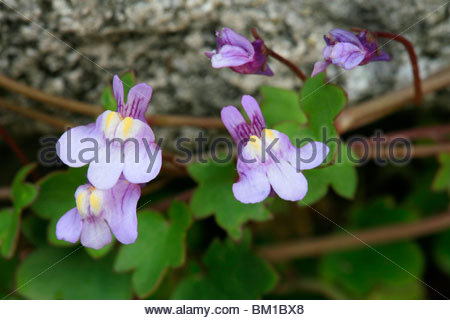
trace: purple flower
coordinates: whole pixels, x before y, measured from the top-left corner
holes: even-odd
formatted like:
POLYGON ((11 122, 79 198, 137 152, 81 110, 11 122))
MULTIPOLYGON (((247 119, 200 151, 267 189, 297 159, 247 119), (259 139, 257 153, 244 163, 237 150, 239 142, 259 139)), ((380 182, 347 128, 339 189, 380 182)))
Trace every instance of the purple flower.
POLYGON ((84 246, 96 249, 100 249, 112 241, 110 228, 119 242, 126 244, 134 243, 137 237, 137 227, 136 206, 141 193, 139 186, 120 179, 114 187, 108 190, 102 190, 96 188, 90 184, 86 184, 78 187, 75 193, 76 207, 70 210, 61 217, 56 226, 56 235, 59 240, 64 240, 73 243, 77 242, 81 238, 81 242, 84 246))
POLYGON ((122 173, 127 180, 133 183, 145 183, 155 178, 160 170, 162 162, 161 150, 155 142, 155 137, 152 130, 145 120, 145 116, 152 93, 152 87, 144 83, 138 84, 131 88, 128 94, 127 103, 124 103, 124 92, 122 82, 116 74, 113 81, 113 89, 117 104, 117 111, 105 111, 97 119, 95 123, 70 129, 61 136, 57 144, 57 153, 60 159, 67 165, 73 167, 79 167, 89 164, 88 179, 96 188, 109 189, 115 185, 122 173))
POLYGON ((244 74, 257 74, 270 76, 274 75, 272 71, 266 63, 267 55, 265 52, 263 40, 259 39, 251 42, 231 29, 223 27, 221 35, 218 30, 216 33, 218 49, 210 52, 205 52, 206 56, 211 59, 212 67, 215 68, 221 68, 230 67, 233 71, 244 74))
POLYGON ((369 32, 365 30, 359 32, 355 35, 354 33, 340 29, 334 29, 324 36, 325 41, 327 45, 323 50, 323 56, 325 61, 322 61, 315 63, 312 75, 313 76, 325 70, 329 64, 334 64, 343 68, 346 70, 350 70, 359 65, 363 65, 375 61, 390 61, 391 59, 387 53, 380 50, 376 38, 369 32))
POLYGON ((263 201, 273 191, 282 199, 293 201, 301 200, 307 193, 308 183, 301 170, 311 169, 321 164, 327 156, 329 149, 325 144, 318 142, 310 142, 301 148, 297 148, 293 146, 288 136, 278 131, 265 128, 265 121, 257 101, 249 95, 244 95, 241 101, 250 121, 249 125, 241 113, 233 106, 224 107, 221 112, 221 119, 238 147, 237 169, 239 176, 238 182, 233 185, 233 192, 236 199, 244 203, 255 203, 263 201))

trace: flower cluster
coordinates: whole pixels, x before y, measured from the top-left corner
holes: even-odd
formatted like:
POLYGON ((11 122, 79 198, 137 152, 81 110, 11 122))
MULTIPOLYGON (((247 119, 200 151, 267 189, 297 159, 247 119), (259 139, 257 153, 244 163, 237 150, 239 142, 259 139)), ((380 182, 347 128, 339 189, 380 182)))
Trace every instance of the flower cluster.
POLYGON ((352 69, 359 65, 363 65, 375 61, 390 61, 391 59, 387 53, 380 50, 376 39, 369 31, 365 30, 359 32, 355 35, 354 33, 340 29, 334 29, 329 32, 329 34, 324 36, 324 39, 327 45, 323 50, 323 55, 324 61, 316 62, 314 68, 312 75, 313 76, 325 70, 330 64, 334 64, 348 70, 352 69))
MULTIPOLYGON (((127 244, 135 242, 137 235, 136 206, 141 193, 140 184, 148 182, 158 176, 162 163, 161 150, 155 142, 155 137, 145 118, 152 91, 149 85, 142 83, 131 88, 125 104, 122 81, 115 75, 113 82, 113 89, 117 104, 117 111, 106 111, 99 116, 95 123, 70 129, 62 135, 57 144, 57 154, 64 163, 72 167, 89 166, 87 175, 88 183, 79 187, 75 193, 76 206, 61 217, 56 226, 57 238, 71 242, 81 241, 84 246, 98 249, 111 242, 111 231, 120 242, 127 244)), ((249 95, 243 95, 242 104, 248 118, 249 123, 235 106, 224 107, 221 112, 222 120, 238 148, 237 170, 239 179, 232 188, 235 198, 242 203, 257 203, 276 193, 283 200, 296 201, 305 198, 309 184, 301 171, 318 167, 327 157, 330 149, 322 142, 312 141, 299 148, 293 145, 287 135, 276 130, 266 128, 265 120, 257 101, 249 95)), ((260 37, 252 42, 227 27, 217 34, 217 49, 206 53, 214 68, 229 68, 238 73, 247 74, 274 75, 267 63, 267 49, 260 37)), ((323 52, 325 61, 315 63, 313 75, 325 70, 329 64, 335 64, 347 70, 373 61, 390 60, 389 56, 379 48, 375 38, 365 30, 356 34, 343 30, 335 29, 325 36, 326 46, 323 52)))
POLYGON ((117 111, 105 111, 97 119, 95 123, 70 129, 61 136, 57 144, 57 153, 62 162, 71 167, 80 167, 89 164, 87 176, 88 183, 79 187, 75 193, 76 207, 67 212, 57 223, 56 231, 57 239, 76 243, 81 236, 81 242, 84 246, 98 249, 103 247, 111 241, 110 229, 118 240, 125 244, 133 243, 137 237, 137 227, 136 210, 137 202, 140 196, 140 184, 148 182, 158 176, 162 163, 162 157, 160 148, 155 142, 155 137, 152 130, 145 120, 145 116, 152 93, 152 87, 144 83, 138 84, 130 89, 126 104, 124 100, 124 91, 122 82, 116 74, 113 81, 113 90, 117 105, 117 111))

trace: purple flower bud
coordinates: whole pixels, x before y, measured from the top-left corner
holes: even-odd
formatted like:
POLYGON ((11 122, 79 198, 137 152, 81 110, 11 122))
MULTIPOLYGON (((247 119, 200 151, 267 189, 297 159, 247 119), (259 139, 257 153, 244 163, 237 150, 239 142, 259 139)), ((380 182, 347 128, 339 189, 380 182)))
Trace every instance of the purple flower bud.
POLYGON ((218 49, 209 52, 205 52, 206 56, 211 59, 212 67, 215 68, 221 68, 230 67, 233 71, 244 74, 257 74, 270 76, 274 75, 272 71, 266 63, 267 59, 267 54, 265 53, 263 40, 259 39, 251 42, 231 29, 223 27, 221 35, 218 30, 216 33, 218 49))
POLYGON ((152 93, 152 87, 141 82, 130 89, 126 105, 124 101, 124 92, 122 82, 116 74, 113 83, 113 89, 117 104, 117 111, 105 111, 97 118, 96 122, 83 126, 79 126, 68 130, 59 139, 57 145, 57 153, 62 162, 71 167, 79 167, 89 164, 88 179, 96 188, 109 189, 115 185, 122 173, 127 180, 133 183, 145 183, 155 178, 159 172, 162 164, 161 150, 155 142, 155 137, 152 130, 145 120, 145 116, 152 93))
POLYGON ((82 245, 96 249, 100 249, 112 241, 110 229, 120 243, 129 244, 134 243, 137 237, 137 227, 136 206, 141 193, 140 186, 129 183, 121 178, 114 187, 108 190, 102 190, 96 188, 90 184, 86 184, 78 187, 75 193, 76 207, 70 210, 61 217, 56 226, 56 235, 59 240, 64 240, 73 243, 77 242, 81 238, 82 245))
POLYGON ((334 64, 343 68, 346 70, 350 70, 359 65, 363 65, 373 61, 389 61, 392 59, 383 51, 381 51, 378 45, 377 40, 371 33, 365 30, 359 32, 356 35, 348 31, 339 29, 335 29, 323 37, 327 45, 323 51, 323 56, 325 61, 322 61, 315 63, 312 75, 313 76, 325 70, 329 64, 334 64))
POLYGON ((320 142, 310 142, 300 148, 293 146, 288 136, 276 130, 266 129, 265 121, 257 101, 249 95, 244 95, 242 99, 242 104, 251 123, 247 122, 235 106, 224 107, 221 112, 221 119, 238 147, 237 170, 240 178, 233 186, 233 192, 236 199, 244 203, 256 203, 262 201, 274 191, 282 199, 293 201, 301 200, 306 195, 308 187, 307 181, 301 170, 311 169, 320 165, 327 156, 329 149, 326 145, 320 142))

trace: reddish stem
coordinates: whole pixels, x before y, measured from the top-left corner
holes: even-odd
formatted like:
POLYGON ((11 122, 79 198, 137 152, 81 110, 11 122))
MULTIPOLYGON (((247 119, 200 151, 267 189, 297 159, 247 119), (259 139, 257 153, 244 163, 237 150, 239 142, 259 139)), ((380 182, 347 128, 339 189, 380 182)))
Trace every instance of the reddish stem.
MULTIPOLYGON (((266 53, 276 59, 290 68, 292 72, 293 72, 303 81, 304 81, 308 78, 307 77, 294 63, 287 59, 283 57, 271 49, 265 46, 264 46, 266 53)), ((251 30, 252 34, 255 39, 262 39, 259 34, 255 28, 251 28, 251 30)))
POLYGON ((415 94, 415 100, 416 104, 420 104, 423 95, 419 69, 417 57, 415 52, 414 47, 410 41, 404 37, 400 35, 387 32, 379 31, 373 31, 372 33, 377 36, 393 40, 401 43, 406 49, 409 55, 413 71, 414 78, 415 94))
MULTIPOLYGON (((16 142, 9 134, 5 128, 1 125, 0 126, 0 135, 16 156, 23 165, 25 165, 29 164, 29 160, 16 142)), ((34 169, 32 173, 32 174, 36 181, 39 177, 36 173, 34 169)))
POLYGON ((18 145, 14 140, 9 134, 5 128, 1 125, 0 126, 0 134, 4 140, 14 153, 23 165, 25 165, 29 163, 29 161, 18 145))

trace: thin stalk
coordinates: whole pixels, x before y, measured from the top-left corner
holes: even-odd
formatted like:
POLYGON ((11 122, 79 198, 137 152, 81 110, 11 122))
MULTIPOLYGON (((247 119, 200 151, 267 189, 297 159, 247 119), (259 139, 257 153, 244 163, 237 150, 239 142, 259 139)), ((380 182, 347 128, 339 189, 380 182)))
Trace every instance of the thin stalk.
POLYGON ((372 33, 376 36, 386 38, 395 41, 400 42, 404 46, 408 53, 410 59, 413 72, 415 92, 415 103, 420 104, 423 95, 420 76, 420 73, 417 56, 415 52, 413 44, 409 40, 402 36, 397 34, 381 31, 373 31, 372 33))
POLYGON ((293 241, 260 247, 258 251, 261 256, 269 260, 276 262, 280 262, 310 256, 317 256, 328 252, 343 251, 366 246, 367 244, 373 245, 391 242, 405 239, 416 238, 422 236, 438 232, 450 228, 450 212, 446 212, 414 222, 396 224, 359 231, 355 232, 351 235, 347 234, 331 235, 316 238, 293 241))
MULTIPOLYGON (((279 54, 270 48, 266 46, 265 47, 265 48, 267 55, 271 56, 277 60, 284 64, 289 68, 290 68, 292 72, 304 82, 308 77, 292 62, 289 60, 283 57, 279 54)), ((255 28, 251 29, 252 34, 255 39, 262 39, 259 34, 255 28)))

